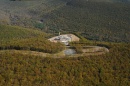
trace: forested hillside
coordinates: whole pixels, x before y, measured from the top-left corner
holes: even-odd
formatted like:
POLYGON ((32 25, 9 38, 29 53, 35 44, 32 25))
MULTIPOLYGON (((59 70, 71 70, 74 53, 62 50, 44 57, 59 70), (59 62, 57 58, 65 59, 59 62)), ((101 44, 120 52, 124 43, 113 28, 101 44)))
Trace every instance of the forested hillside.
MULTIPOLYGON (((128 42, 130 41, 129 37, 130 38, 130 17, 130 4, 118 3, 113 3, 99 2, 95 2, 80 0, 73 0, 69 2, 65 6, 51 13, 50 12, 50 16, 54 16, 46 22, 47 26, 49 26, 49 29, 51 29, 55 31, 57 31, 57 29, 63 31, 74 32, 78 32, 82 34, 85 37, 89 39, 96 40, 105 41, 124 42, 128 42)), ((44 15, 43 18, 45 17, 44 15)))
POLYGON ((0 62, 1 60, 0 69, 0 85, 3 86, 20 85, 31 86, 35 85, 48 86, 97 86, 129 86, 130 84, 129 79, 130 81, 130 72, 129 74, 130 68, 130 44, 128 43, 107 43, 92 41, 91 42, 87 40, 86 41, 82 39, 82 44, 87 45, 99 45, 108 46, 109 48, 109 53, 102 55, 91 56, 87 56, 71 57, 71 58, 67 56, 64 58, 52 58, 48 56, 45 57, 32 55, 28 54, 24 54, 19 52, 11 52, 10 53, 11 49, 22 50, 52 53, 60 52, 62 48, 63 50, 63 46, 62 44, 58 44, 52 43, 48 41, 44 38, 46 34, 40 31, 32 29, 23 28, 16 26, 12 26, 0 25, 0 36, 2 40, 0 40, 0 62), (23 34, 25 35, 20 35, 23 34))
POLYGON ((74 32, 79 32, 80 34, 88 39, 93 40, 105 41, 122 42, 130 42, 130 16, 130 5, 129 0, 44 0, 34 1, 36 0, 30 1, 17 1, 1 0, 0 3, 0 13, 1 11, 0 17, 0 21, 2 24, 6 24, 17 25, 24 27, 33 27, 38 28, 48 33, 52 33, 54 34, 60 31, 63 33, 74 32))
POLYGON ((46 14, 58 8, 64 4, 64 1, 60 0, 40 0, 34 1, 36 0, 30 1, 32 0, 24 1, 16 1, 4 0, 0 0, 0 13, 1 11, 0 17, 1 21, 0 22, 4 24, 11 24, 16 25, 27 26, 32 27, 35 22, 40 21, 41 15, 42 14, 46 14))
POLYGON ((130 44, 114 44, 108 46, 112 47, 111 48, 109 53, 105 55, 95 56, 87 56, 75 58, 64 58, 60 59, 50 58, 49 57, 45 58, 38 56, 34 56, 19 54, 21 53, 0 52, 0 62, 1 60, 0 69, 0 85, 3 86, 19 85, 30 86, 40 86, 38 85, 45 86, 130 86, 130 72, 129 74, 130 68, 130 48, 129 50, 130 44))

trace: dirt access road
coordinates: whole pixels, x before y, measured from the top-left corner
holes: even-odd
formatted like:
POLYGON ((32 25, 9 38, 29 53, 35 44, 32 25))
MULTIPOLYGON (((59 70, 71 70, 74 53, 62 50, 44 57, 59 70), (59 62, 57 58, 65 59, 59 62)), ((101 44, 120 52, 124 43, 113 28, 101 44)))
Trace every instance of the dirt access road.
POLYGON ((108 49, 104 47, 94 46, 87 46, 86 45, 87 49, 83 49, 83 53, 79 54, 67 55, 65 55, 64 51, 58 52, 60 53, 53 54, 45 53, 36 51, 32 51, 20 50, 2 50, 1 49, 0 54, 6 53, 15 54, 22 54, 26 56, 27 55, 33 56, 44 57, 59 58, 73 57, 86 56, 84 57, 89 56, 93 56, 102 55, 107 53, 110 51, 108 49))

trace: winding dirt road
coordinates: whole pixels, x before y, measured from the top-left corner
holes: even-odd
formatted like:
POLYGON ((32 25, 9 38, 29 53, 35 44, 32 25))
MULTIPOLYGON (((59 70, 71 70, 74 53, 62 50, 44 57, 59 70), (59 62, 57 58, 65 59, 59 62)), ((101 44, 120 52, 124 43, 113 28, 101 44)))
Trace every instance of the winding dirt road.
POLYGON ((28 55, 35 56, 44 57, 59 58, 72 57, 87 56, 93 56, 105 54, 109 52, 109 50, 108 49, 104 47, 94 46, 86 46, 86 49, 83 49, 83 53, 81 54, 77 54, 66 56, 64 53, 64 51, 58 52, 60 53, 53 54, 45 53, 36 51, 32 51, 18 50, 2 50, 1 49, 0 54, 5 53, 15 54, 15 53, 19 54, 28 55))

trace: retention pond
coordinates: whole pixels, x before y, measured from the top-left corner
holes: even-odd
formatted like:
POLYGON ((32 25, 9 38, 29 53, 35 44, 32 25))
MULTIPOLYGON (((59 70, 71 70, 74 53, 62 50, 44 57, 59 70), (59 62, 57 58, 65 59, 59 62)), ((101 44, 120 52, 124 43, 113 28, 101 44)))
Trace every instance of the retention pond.
POLYGON ((76 54, 76 53, 75 49, 66 49, 65 51, 64 49, 64 54, 67 55, 72 55, 76 54))

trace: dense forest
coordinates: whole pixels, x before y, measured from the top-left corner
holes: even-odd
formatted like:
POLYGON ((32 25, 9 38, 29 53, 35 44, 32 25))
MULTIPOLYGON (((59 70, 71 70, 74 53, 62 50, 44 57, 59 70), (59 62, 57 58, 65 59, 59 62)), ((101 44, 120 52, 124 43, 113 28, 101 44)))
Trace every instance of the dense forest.
POLYGON ((5 50, 11 50, 9 49, 33 51, 42 52, 55 53, 59 51, 63 48, 63 44, 57 44, 51 43, 45 38, 47 35, 39 30, 23 28, 16 26, 14 26, 0 25, 0 30, 3 32, 0 32, 1 41, 0 48, 0 59, 1 63, 0 66, 0 85, 3 86, 22 85, 33 86, 37 85, 46 86, 129 86, 130 84, 130 72, 129 74, 130 68, 130 44, 128 43, 115 43, 105 42, 91 41, 87 40, 78 34, 76 35, 81 38, 80 42, 74 42, 70 44, 79 46, 78 45, 82 46, 91 45, 105 46, 106 47, 110 50, 109 53, 104 54, 102 55, 90 56, 86 56, 72 57, 66 56, 63 58, 53 58, 48 56, 44 57, 35 55, 27 54, 25 54, 18 52, 2 51, 5 50), (19 35, 21 34, 26 34, 24 35, 19 35), (40 38, 43 37, 42 39, 40 38))
POLYGON ((0 62, 1 60, 0 69, 0 85, 4 86, 19 85, 36 86, 34 85, 49 86, 129 86, 130 84, 130 72, 129 74, 130 68, 130 48, 129 50, 130 44, 113 44, 115 45, 111 45, 110 52, 110 53, 104 55, 96 56, 87 56, 75 58, 65 58, 59 59, 51 58, 47 57, 45 58, 38 56, 23 55, 23 54, 4 52, 5 53, 0 52, 0 62))

